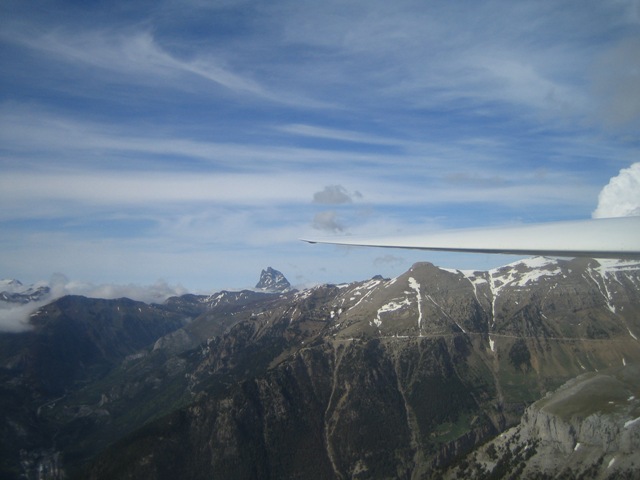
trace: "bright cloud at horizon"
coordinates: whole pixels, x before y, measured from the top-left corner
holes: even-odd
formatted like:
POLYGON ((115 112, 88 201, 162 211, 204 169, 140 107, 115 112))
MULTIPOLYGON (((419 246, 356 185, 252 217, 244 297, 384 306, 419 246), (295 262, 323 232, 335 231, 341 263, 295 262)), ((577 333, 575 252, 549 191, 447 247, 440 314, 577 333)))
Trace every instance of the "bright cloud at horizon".
POLYGON ((618 175, 612 178, 599 194, 599 199, 597 208, 593 213, 594 218, 640 216, 640 162, 636 162, 628 168, 622 169, 618 175))
POLYGON ((410 234, 435 229, 538 222, 640 213, 638 198, 640 147, 640 1, 566 3, 529 1, 441 2, 354 0, 309 3, 292 0, 227 2, 133 2, 86 6, 78 2, 9 0, 0 4, 0 276, 32 283, 59 272, 81 285, 102 285, 89 290, 96 295, 163 290, 211 291, 254 286, 261 270, 269 265, 283 272, 294 285, 361 280, 377 274, 394 277, 421 259, 452 268, 490 268, 509 262, 507 257, 311 246, 297 239, 322 233, 363 235, 410 234), (135 285, 151 285, 135 292, 135 285))

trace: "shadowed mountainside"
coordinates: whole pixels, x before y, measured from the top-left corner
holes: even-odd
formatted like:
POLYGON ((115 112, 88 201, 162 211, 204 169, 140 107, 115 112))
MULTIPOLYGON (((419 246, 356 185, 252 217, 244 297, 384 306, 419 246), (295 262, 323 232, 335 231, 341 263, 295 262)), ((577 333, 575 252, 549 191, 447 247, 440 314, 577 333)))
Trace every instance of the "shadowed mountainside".
POLYGON ((419 478, 442 473, 474 448, 520 422, 526 407, 580 373, 640 363, 637 335, 640 331, 640 270, 636 264, 587 260, 564 261, 535 258, 484 273, 444 270, 424 262, 394 279, 378 278, 346 285, 325 285, 304 291, 281 294, 225 292, 208 297, 188 296, 171 299, 161 308, 189 317, 190 321, 126 358, 106 374, 38 412, 37 419, 57 434, 48 451, 33 463, 59 454, 58 468, 77 478, 276 478, 304 476, 308 478, 419 478))

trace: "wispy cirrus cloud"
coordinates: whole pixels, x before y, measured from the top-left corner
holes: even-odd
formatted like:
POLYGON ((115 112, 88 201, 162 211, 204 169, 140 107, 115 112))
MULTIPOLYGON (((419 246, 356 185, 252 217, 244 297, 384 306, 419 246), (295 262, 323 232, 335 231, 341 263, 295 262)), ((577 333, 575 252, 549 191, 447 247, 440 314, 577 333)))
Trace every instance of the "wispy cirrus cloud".
MULTIPOLYGON (((176 90, 207 97, 225 96, 231 94, 250 97, 255 101, 264 101, 310 108, 327 108, 330 104, 290 90, 279 88, 277 83, 260 81, 254 69, 248 68, 225 50, 216 54, 216 49, 204 49, 194 50, 191 45, 169 40, 163 46, 163 41, 149 29, 140 30, 138 25, 96 29, 68 28, 62 27, 43 31, 39 28, 4 29, 1 36, 6 42, 23 48, 42 57, 45 62, 58 62, 78 72, 93 84, 116 84, 137 85, 176 90), (221 89, 217 93, 211 86, 221 89)), ((86 85, 81 85, 84 94, 102 96, 96 89, 90 94, 86 85)))
MULTIPOLYGON (((14 206, 18 208, 23 204, 36 204, 44 202, 60 202, 62 211, 69 208, 69 203, 87 206, 144 206, 161 208, 167 204, 203 203, 245 206, 309 203, 309 192, 314 190, 319 182, 319 178, 302 174, 279 174, 209 173, 205 174, 166 172, 162 173, 138 171, 119 172, 98 171, 94 172, 48 173, 8 172, 0 178, 0 198, 8 211, 14 206)), ((428 205, 473 203, 525 205, 580 204, 597 194, 599 187, 584 185, 567 185, 558 181, 554 182, 487 186, 483 184, 460 191, 452 190, 447 185, 436 185, 426 189, 422 185, 386 182, 382 179, 363 182, 354 178, 350 181, 365 188, 368 203, 374 206, 428 205)), ((314 202, 322 204, 350 203, 351 196, 341 189, 326 188, 316 193, 314 202)))
POLYGON ((130 275, 146 285, 159 278, 203 285, 213 282, 227 286, 255 273, 267 265, 294 264, 298 274, 370 276, 366 268, 389 272, 393 262, 373 264, 379 253, 349 253, 350 262, 335 259, 336 252, 298 246, 297 238, 318 228, 327 233, 397 234, 442 226, 473 226, 480 223, 565 219, 589 215, 596 207, 599 192, 619 171, 637 161, 637 81, 638 3, 589 1, 579 6, 570 3, 496 0, 474 3, 361 0, 307 3, 291 0, 275 2, 173 2, 92 6, 63 0, 34 9, 20 1, 0 4, 2 63, 0 81, 0 267, 8 273, 25 271, 39 279, 59 270, 100 285, 130 275))
POLYGON ((291 124, 281 126, 277 129, 291 134, 325 139, 366 144, 398 146, 402 146, 404 142, 399 139, 389 138, 386 139, 381 137, 368 134, 364 134, 360 132, 349 131, 303 124, 291 124))
POLYGON ((212 56, 184 59, 160 46, 151 32, 128 29, 79 30, 58 29, 42 32, 36 32, 28 30, 5 30, 2 36, 4 40, 24 47, 53 59, 73 65, 77 68, 87 67, 123 77, 138 82, 156 84, 164 82, 176 83, 185 75, 194 75, 233 91, 242 91, 267 98, 271 95, 257 82, 235 73, 212 56))

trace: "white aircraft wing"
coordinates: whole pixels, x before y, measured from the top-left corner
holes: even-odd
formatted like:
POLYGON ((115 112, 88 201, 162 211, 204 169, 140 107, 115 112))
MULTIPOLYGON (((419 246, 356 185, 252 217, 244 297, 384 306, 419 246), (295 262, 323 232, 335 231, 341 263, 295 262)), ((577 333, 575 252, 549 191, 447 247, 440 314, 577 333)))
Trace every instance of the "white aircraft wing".
POLYGON ((311 239, 301 239, 305 242, 344 245, 479 253, 495 253, 519 255, 542 255, 549 256, 640 259, 640 216, 632 217, 597 219, 476 229, 446 230, 429 234, 378 238, 339 237, 311 239))

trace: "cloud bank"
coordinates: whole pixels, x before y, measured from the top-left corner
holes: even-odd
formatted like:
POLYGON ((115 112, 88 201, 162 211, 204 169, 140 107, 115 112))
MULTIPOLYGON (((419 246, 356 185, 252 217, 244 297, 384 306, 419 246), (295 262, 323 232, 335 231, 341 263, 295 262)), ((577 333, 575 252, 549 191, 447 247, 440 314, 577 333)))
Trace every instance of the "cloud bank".
MULTIPOLYGON (((71 281, 65 276, 61 274, 54 274, 48 282, 39 282, 34 286, 39 287, 48 286, 50 290, 49 294, 45 296, 40 300, 24 304, 20 304, 0 301, 0 332, 19 332, 29 330, 30 326, 28 322, 30 315, 43 306, 66 295, 80 295, 92 298, 115 299, 124 297, 147 303, 162 303, 169 297, 181 295, 188 292, 181 286, 172 286, 163 281, 158 281, 152 285, 124 285, 106 284, 96 285, 71 281)), ((31 286, 23 286, 23 288, 11 288, 11 293, 17 293, 28 290, 31 286)))
POLYGON ((352 203, 354 197, 361 198, 362 196, 358 191, 351 195, 342 185, 329 185, 329 186, 325 186, 323 190, 318 192, 314 193, 313 200, 314 203, 323 204, 341 204, 352 203))
POLYGON ((338 219, 338 214, 334 211, 325 211, 314 214, 312 225, 314 229, 335 233, 342 232, 346 229, 338 219))
POLYGON ((607 185, 603 188, 598 197, 598 205, 592 216, 596 218, 635 216, 640 215, 640 161, 632 165, 628 168, 622 169, 618 175, 612 178, 607 185))

